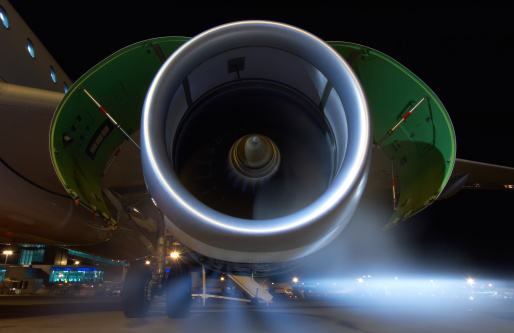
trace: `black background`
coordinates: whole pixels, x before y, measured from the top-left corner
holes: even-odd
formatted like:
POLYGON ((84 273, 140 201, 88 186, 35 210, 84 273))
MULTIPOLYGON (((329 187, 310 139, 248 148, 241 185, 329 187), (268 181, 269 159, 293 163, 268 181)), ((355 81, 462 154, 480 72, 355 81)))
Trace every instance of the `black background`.
MULTIPOLYGON (((513 61, 514 40, 513 5, 511 1, 453 2, 442 5, 429 2, 422 4, 385 1, 379 3, 366 1, 330 2, 311 1, 292 5, 258 2, 240 2, 199 4, 192 1, 141 1, 136 3, 127 1, 41 1, 11 0, 12 4, 71 78, 75 80, 101 60, 123 47, 141 40, 163 36, 193 36, 216 25, 246 19, 261 19, 279 21, 300 27, 326 40, 341 40, 369 46, 394 58, 415 73, 436 93, 445 106, 453 122, 457 139, 457 157, 514 167, 513 145, 514 140, 513 61)), ((473 191, 465 190, 448 200, 438 202, 401 225, 385 233, 380 232, 381 226, 368 226, 365 231, 352 231, 353 225, 329 252, 336 257, 313 266, 306 265, 300 273, 308 276, 318 269, 325 269, 327 273, 342 274, 364 273, 375 274, 382 269, 388 272, 398 271, 421 272, 428 270, 461 275, 514 277, 513 213, 514 191, 473 191), (370 234, 381 236, 379 241, 371 241, 370 234)))

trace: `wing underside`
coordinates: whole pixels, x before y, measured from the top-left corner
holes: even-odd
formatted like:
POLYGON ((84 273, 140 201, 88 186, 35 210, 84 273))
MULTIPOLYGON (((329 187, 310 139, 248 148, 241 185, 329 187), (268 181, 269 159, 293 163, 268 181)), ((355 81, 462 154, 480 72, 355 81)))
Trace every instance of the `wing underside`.
POLYGON ((446 187, 438 199, 445 199, 450 197, 462 189, 514 190, 514 168, 461 159, 456 159, 454 169, 451 177, 446 187))

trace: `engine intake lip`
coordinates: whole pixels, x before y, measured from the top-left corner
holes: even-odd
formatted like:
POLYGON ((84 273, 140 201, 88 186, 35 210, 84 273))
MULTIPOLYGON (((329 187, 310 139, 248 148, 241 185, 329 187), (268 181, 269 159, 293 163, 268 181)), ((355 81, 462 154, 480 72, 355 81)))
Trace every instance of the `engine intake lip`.
POLYGON ((257 258, 262 262, 272 262, 296 258, 317 250, 336 236, 347 223, 358 203, 369 165, 371 138, 370 121, 364 94, 356 77, 350 67, 337 52, 317 37, 303 30, 285 24, 265 21, 243 21, 216 27, 195 37, 178 49, 163 65, 151 85, 144 104, 141 125, 141 149, 143 170, 147 186, 163 212, 171 222, 176 235, 180 235, 182 242, 196 251, 220 259, 230 261, 257 258), (173 96, 190 73, 200 64, 209 58, 230 49, 249 47, 260 46, 279 49, 305 59, 325 76, 339 96, 344 107, 344 117, 349 125, 346 139, 349 143, 343 155, 338 154, 336 173, 329 188, 310 205, 288 216, 265 220, 249 220, 228 216, 206 206, 184 188, 174 170, 166 137, 174 137, 165 131, 163 124, 170 123, 169 117, 173 117, 176 131, 184 114, 168 115, 173 96), (266 239, 266 249, 263 254, 263 239, 266 239), (247 256, 233 255, 237 252, 247 256))

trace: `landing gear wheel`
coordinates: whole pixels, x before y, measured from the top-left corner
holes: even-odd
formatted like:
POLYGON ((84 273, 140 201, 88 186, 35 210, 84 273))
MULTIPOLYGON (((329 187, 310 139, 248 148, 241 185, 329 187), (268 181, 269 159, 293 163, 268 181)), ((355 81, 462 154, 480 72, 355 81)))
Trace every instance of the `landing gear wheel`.
POLYGON ((192 281, 190 268, 186 265, 173 265, 170 269, 166 283, 166 312, 169 318, 180 318, 185 317, 189 314, 192 301, 192 281))
POLYGON ((152 298, 152 272, 150 267, 141 265, 137 265, 129 268, 124 281, 122 293, 122 309, 126 318, 142 318, 146 317, 152 298))

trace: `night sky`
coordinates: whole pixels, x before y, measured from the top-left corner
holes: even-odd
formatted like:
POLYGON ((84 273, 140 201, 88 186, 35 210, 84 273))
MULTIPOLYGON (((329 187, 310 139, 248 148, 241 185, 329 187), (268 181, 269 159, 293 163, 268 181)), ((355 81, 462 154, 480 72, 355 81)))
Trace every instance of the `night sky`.
MULTIPOLYGON (((235 2, 228 4, 212 2, 208 5, 198 5, 190 1, 163 1, 148 0, 134 4, 127 1, 13 1, 12 4, 71 78, 75 80, 97 63, 120 48, 145 39, 169 35, 192 36, 219 24, 246 19, 261 19, 279 21, 300 27, 326 40, 341 40, 369 46, 394 58, 421 78, 438 96, 445 106, 453 122, 457 138, 457 157, 461 158, 514 167, 514 140, 513 73, 514 29, 512 25, 514 10, 512 2, 486 1, 479 3, 461 1, 456 4, 436 5, 431 2, 417 5, 387 1, 377 4, 366 1, 351 1, 346 4, 323 4, 317 0, 291 6, 270 5, 260 2, 235 2)), ((514 191, 474 191, 467 190, 446 201, 438 202, 398 227, 383 234, 380 226, 368 226, 365 231, 346 230, 346 236, 329 250, 337 256, 330 264, 322 263, 333 274, 374 273, 378 270, 419 272, 429 270, 460 275, 489 275, 514 278, 514 218, 511 208, 514 204, 514 191), (367 234, 379 235, 380 240, 372 247, 367 234)), ((318 267, 307 266, 300 272, 307 275, 318 267)))

